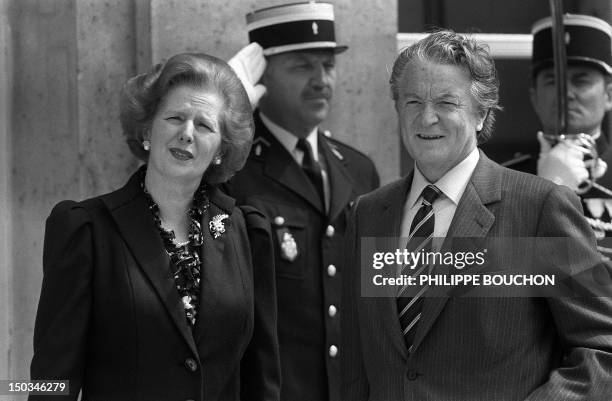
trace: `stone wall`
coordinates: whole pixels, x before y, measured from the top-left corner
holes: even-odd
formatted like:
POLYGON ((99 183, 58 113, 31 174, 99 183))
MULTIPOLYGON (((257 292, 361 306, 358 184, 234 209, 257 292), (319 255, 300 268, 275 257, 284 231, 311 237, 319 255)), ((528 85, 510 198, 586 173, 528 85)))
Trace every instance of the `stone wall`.
MULTIPOLYGON (((152 62, 177 52, 202 50, 226 59, 247 43, 244 15, 256 7, 284 3, 279 1, 243 0, 228 1, 182 0, 0 0, 0 220, 0 378, 27 379, 32 350, 33 326, 41 283, 44 222, 54 204, 63 199, 82 199, 120 187, 138 164, 127 149, 119 128, 117 99, 121 86, 127 78, 148 68, 152 62)), ((334 2, 336 9, 338 41, 350 45, 350 50, 338 57, 338 87, 331 118, 323 125, 338 138, 351 143, 374 158, 385 183, 398 176, 399 157, 395 118, 387 88, 388 68, 396 52, 397 0, 339 0, 334 2)))

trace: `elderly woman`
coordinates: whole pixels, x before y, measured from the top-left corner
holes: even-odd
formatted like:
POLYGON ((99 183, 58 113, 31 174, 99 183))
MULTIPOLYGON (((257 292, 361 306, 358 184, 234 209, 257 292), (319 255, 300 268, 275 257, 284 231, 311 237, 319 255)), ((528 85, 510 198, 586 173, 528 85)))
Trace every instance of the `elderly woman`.
POLYGON ((265 220, 257 211, 235 208, 233 200, 218 190, 216 184, 222 183, 243 166, 249 151, 253 130, 250 104, 242 85, 227 63, 205 54, 181 54, 126 82, 121 99, 121 123, 132 152, 146 162, 120 190, 81 202, 65 201, 56 205, 47 221, 44 249, 44 278, 36 321, 31 375, 33 379, 69 379, 70 399, 76 399, 80 389, 84 400, 239 400, 273 400, 279 397, 279 376, 274 277, 272 259, 270 239, 265 220), (251 258, 251 248, 258 248, 256 261, 251 258))

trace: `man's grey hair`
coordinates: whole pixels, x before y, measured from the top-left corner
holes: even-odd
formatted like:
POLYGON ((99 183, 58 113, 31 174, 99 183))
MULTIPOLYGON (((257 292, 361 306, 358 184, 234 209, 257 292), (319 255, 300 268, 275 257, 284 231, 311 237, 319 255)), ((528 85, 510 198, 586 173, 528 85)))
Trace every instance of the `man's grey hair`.
POLYGON ((416 58, 426 61, 442 64, 454 65, 465 68, 469 72, 471 79, 470 92, 478 103, 479 111, 486 115, 482 130, 477 133, 478 144, 486 142, 492 134, 496 111, 502 109, 499 103, 499 82, 495 66, 487 45, 476 40, 466 35, 461 35, 449 30, 442 30, 430 34, 425 38, 402 50, 394 63, 390 80, 391 93, 393 100, 397 102, 399 96, 401 79, 409 62, 416 58))

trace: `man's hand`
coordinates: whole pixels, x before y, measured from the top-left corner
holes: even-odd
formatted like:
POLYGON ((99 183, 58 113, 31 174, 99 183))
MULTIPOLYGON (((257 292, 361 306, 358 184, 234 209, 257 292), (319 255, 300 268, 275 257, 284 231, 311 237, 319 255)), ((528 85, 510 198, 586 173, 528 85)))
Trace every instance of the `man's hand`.
POLYGON ((584 155, 591 152, 580 144, 569 141, 562 141, 553 147, 548 142, 544 137, 542 132, 538 132, 538 140, 540 144, 540 153, 537 165, 537 175, 550 180, 558 184, 567 186, 575 191, 578 189, 579 184, 585 181, 589 178, 589 173, 584 161, 584 155))
POLYGON ((228 62, 242 82, 253 108, 257 106, 260 98, 266 93, 266 87, 258 83, 262 76, 266 66, 266 61, 264 56, 262 47, 256 43, 251 43, 242 49, 231 58, 228 62))

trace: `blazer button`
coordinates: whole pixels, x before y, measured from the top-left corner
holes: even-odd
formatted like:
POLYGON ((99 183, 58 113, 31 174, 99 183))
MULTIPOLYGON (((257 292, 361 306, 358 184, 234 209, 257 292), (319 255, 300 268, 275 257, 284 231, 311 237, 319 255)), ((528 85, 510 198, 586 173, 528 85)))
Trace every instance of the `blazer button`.
POLYGON ((413 381, 414 381, 418 378, 419 374, 419 373, 413 370, 409 370, 408 373, 407 378, 408 376, 408 380, 413 381))
POLYGON ((327 273, 329 277, 334 277, 336 274, 337 270, 335 266, 336 265, 330 264, 327 268, 327 273))
POLYGON ((334 305, 330 305, 328 309, 328 314, 330 317, 334 317, 337 313, 337 307, 334 305))
POLYGON ((198 369, 198 365, 196 361, 192 358, 187 358, 185 361, 185 365, 188 370, 192 372, 194 372, 198 369))
POLYGON ((276 216, 274 219, 274 225, 278 226, 282 226, 285 222, 285 221, 284 217, 280 216, 276 216))
POLYGON ((329 348, 329 355, 331 358, 335 358, 338 354, 339 351, 337 346, 335 345, 331 345, 329 348))
POLYGON ((335 229, 334 226, 330 225, 328 225, 326 229, 326 236, 329 237, 333 237, 335 233, 335 229))

